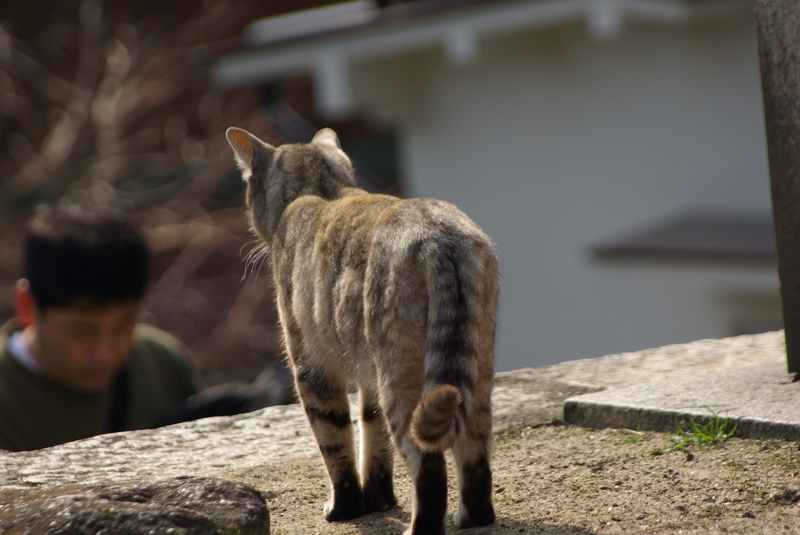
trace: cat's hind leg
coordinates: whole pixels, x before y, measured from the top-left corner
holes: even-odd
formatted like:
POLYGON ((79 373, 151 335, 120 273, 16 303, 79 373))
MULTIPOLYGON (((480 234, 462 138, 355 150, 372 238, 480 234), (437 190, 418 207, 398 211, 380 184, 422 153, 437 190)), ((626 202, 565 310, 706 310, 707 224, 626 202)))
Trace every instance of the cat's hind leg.
POLYGON ((459 502, 457 511, 454 516, 455 525, 460 528, 489 525, 495 521, 495 514, 492 499, 492 475, 490 465, 490 456, 493 437, 491 427, 491 406, 488 392, 476 392, 470 418, 463 434, 457 439, 452 451, 456 467, 459 486, 459 502))
POLYGON ((426 452, 420 449, 409 434, 410 415, 419 397, 405 393, 397 395, 391 393, 383 396, 382 402, 387 414, 387 418, 395 443, 405 462, 413 481, 414 494, 411 526, 403 535, 444 535, 447 506, 447 478, 445 457, 443 452, 426 452))
POLYGON ((360 468, 365 507, 366 512, 381 511, 389 509, 398 503, 393 488, 393 473, 394 465, 393 452, 383 411, 379 403, 378 395, 374 388, 362 386, 360 390, 360 413, 361 435, 360 468))
POLYGON ((342 378, 325 370, 310 366, 302 369, 295 368, 295 377, 298 393, 314 434, 325 463, 332 487, 331 497, 324 507, 325 518, 329 521, 347 520, 360 516, 365 513, 364 496, 357 472, 353 432, 347 390, 349 384, 342 378))
POLYGON ((447 479, 445 458, 443 452, 424 452, 417 447, 410 438, 406 437, 402 449, 404 458, 412 475, 414 490, 414 497, 411 524, 410 528, 403 535, 444 535, 447 504, 447 479))

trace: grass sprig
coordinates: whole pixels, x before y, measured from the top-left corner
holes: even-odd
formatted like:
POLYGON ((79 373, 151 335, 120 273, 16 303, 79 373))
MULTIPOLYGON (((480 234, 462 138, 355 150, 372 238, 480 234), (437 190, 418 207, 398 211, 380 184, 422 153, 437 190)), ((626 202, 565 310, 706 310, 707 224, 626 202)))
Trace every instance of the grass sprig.
POLYGON ((677 428, 677 434, 671 436, 670 439, 675 444, 677 449, 684 449, 691 445, 702 447, 706 445, 716 444, 724 442, 734 434, 738 426, 738 422, 729 430, 729 419, 726 417, 722 417, 706 406, 712 415, 707 424, 703 425, 699 424, 689 417, 688 429, 677 428))

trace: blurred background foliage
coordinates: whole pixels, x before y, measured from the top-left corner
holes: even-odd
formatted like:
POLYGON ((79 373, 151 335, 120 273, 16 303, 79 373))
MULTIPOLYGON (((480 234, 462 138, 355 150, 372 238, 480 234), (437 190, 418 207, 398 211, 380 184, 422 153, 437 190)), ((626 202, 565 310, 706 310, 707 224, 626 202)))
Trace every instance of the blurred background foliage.
POLYGON ((255 243, 244 218, 242 181, 234 166, 224 133, 227 126, 238 125, 268 140, 275 137, 257 91, 224 92, 211 84, 197 51, 222 46, 256 18, 326 3, 310 1, 144 0, 45 0, 5 3, 0 11, 0 282, 0 321, 13 317, 12 288, 21 273, 19 254, 25 223, 40 203, 64 200, 119 204, 138 214, 154 253, 152 283, 143 318, 175 334, 188 346, 198 368, 210 385, 233 380, 250 380, 263 370, 280 365, 280 344, 267 268, 246 276, 244 258, 255 243))

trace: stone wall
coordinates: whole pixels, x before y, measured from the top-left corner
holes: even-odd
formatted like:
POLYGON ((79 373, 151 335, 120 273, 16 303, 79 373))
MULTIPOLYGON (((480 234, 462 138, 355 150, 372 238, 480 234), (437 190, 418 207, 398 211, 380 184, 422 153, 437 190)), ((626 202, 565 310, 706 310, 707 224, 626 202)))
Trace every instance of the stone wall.
MULTIPOLYGON (((239 416, 210 418, 157 429, 103 435, 42 450, 13 453, 0 451, 0 507, 29 493, 51 489, 55 493, 73 486, 127 485, 135 487, 178 477, 202 478, 223 475, 227 472, 261 465, 284 458, 305 456, 316 461, 316 446, 301 408, 297 404, 269 408, 239 416)), ((615 387, 632 385, 725 369, 785 361, 783 332, 774 332, 760 335, 701 341, 636 352, 568 362, 547 367, 497 374, 494 397, 495 431, 500 432, 510 427, 543 424, 562 416, 564 399, 574 395, 615 387)))

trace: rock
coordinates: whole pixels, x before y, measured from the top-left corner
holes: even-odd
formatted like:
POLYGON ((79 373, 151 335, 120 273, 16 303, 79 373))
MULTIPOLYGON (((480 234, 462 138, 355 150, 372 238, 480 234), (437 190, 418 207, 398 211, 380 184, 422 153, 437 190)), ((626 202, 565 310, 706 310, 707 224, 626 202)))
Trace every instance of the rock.
POLYGON ((215 478, 179 477, 150 484, 106 485, 77 485, 17 491, 0 511, 0 532, 22 535, 93 535, 102 534, 125 535, 145 535, 154 533, 180 535, 269 535, 269 515, 265 500, 261 493, 247 485, 215 478))

